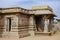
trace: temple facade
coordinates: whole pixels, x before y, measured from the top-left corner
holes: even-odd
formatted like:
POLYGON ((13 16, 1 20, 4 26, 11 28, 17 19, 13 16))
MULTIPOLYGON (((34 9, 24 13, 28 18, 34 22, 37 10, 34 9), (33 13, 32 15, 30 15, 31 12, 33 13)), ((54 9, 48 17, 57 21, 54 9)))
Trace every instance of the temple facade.
POLYGON ((33 7, 31 8, 33 9, 26 9, 19 7, 3 8, 0 8, 0 37, 14 37, 19 38, 27 36, 33 36, 38 33, 52 33, 50 32, 54 30, 52 30, 54 25, 53 26, 54 16, 56 16, 53 12, 52 8, 48 6, 35 6, 33 7))

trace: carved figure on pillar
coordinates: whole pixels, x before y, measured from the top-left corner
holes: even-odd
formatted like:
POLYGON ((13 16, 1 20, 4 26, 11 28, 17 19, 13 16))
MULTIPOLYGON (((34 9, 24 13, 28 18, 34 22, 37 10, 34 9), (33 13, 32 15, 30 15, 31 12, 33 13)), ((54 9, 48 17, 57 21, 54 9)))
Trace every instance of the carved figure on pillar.
POLYGON ((47 19, 45 19, 44 24, 44 32, 48 32, 48 30, 49 20, 47 19))

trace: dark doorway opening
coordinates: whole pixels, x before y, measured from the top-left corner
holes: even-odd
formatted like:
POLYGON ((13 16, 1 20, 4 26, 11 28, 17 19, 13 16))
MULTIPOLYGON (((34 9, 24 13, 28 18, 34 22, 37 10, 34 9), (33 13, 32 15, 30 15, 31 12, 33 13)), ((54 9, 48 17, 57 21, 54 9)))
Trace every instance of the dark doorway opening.
POLYGON ((36 23, 35 21, 36 25, 36 31, 42 32, 43 30, 43 21, 42 23, 43 19, 42 21, 42 16, 35 16, 35 19, 36 23))
POLYGON ((8 18, 9 22, 9 28, 8 30, 10 33, 11 29, 11 18, 8 18))

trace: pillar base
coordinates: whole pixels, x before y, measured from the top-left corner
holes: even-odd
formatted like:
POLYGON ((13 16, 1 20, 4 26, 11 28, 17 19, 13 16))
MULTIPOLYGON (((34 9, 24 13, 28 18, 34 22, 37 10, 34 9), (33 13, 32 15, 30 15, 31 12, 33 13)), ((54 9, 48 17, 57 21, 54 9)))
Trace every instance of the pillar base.
POLYGON ((29 31, 30 35, 33 36, 35 35, 35 32, 33 31, 29 31))
POLYGON ((3 38, 19 38, 18 32, 4 32, 2 35, 3 38))

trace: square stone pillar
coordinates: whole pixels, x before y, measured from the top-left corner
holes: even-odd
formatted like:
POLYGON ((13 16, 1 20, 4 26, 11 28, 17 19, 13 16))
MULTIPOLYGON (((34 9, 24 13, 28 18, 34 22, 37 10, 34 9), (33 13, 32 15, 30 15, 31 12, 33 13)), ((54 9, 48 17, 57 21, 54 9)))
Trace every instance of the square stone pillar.
POLYGON ((34 25, 35 27, 34 23, 35 24, 34 20, 34 16, 32 14, 29 19, 29 32, 31 36, 34 36, 35 32, 34 31, 34 25))
POLYGON ((10 16, 6 15, 5 18, 5 22, 4 27, 5 29, 3 31, 2 37, 14 38, 19 38, 18 31, 18 16, 14 15, 8 15, 10 16), (6 18, 11 18, 11 31, 10 32, 7 30, 9 26, 8 25, 9 22, 7 21, 8 19, 6 18))
POLYGON ((57 24, 58 30, 60 33, 60 19, 57 19, 58 23, 57 24))
POLYGON ((43 16, 44 24, 44 31, 42 32, 48 32, 49 20, 47 15, 45 15, 43 16))
POLYGON ((55 27, 53 22, 54 22, 53 18, 51 18, 50 21, 51 22, 50 25, 51 29, 50 27, 50 31, 54 31, 54 27, 55 27))
POLYGON ((49 19, 45 19, 44 24, 44 32, 48 32, 48 31, 49 19))

